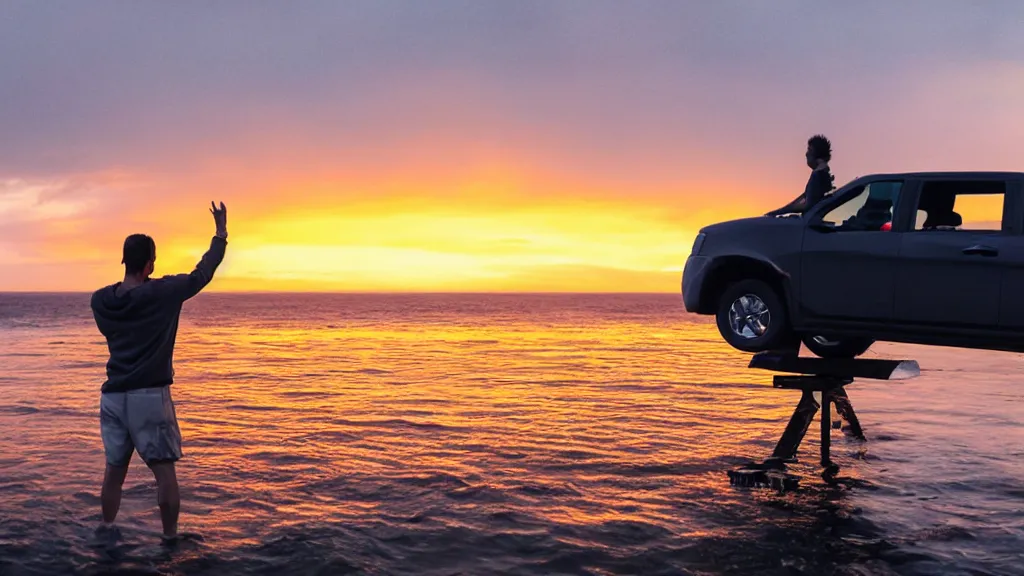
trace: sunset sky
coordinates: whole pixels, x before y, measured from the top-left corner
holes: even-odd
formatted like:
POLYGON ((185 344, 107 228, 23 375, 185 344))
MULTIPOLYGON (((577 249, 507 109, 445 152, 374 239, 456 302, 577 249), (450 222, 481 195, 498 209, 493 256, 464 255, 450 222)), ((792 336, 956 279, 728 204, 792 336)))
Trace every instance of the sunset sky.
POLYGON ((121 279, 120 244, 129 233, 150 232, 158 244, 157 275, 190 271, 214 232, 208 202, 224 200, 229 210, 229 253, 210 290, 465 291, 675 291, 694 233, 707 223, 762 213, 794 198, 808 178, 803 153, 807 137, 821 131, 833 139, 836 185, 870 172, 920 170, 1024 170, 1024 1, 664 1, 544 0, 105 2, 5 0, 0 8, 0 290, 91 290, 121 279))

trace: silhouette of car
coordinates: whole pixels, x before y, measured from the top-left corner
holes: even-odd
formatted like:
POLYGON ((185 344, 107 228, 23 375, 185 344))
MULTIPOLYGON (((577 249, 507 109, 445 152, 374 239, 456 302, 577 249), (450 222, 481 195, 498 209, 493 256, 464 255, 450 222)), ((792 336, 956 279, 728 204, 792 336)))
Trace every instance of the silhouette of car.
POLYGON ((863 354, 876 341, 1024 352, 1024 172, 932 172, 879 174, 856 178, 830 194, 802 215, 763 216, 723 222, 705 227, 697 235, 682 276, 681 289, 686 311, 716 317, 719 332, 728 343, 740 351, 798 350, 801 342, 815 355, 831 358, 852 358, 863 354))

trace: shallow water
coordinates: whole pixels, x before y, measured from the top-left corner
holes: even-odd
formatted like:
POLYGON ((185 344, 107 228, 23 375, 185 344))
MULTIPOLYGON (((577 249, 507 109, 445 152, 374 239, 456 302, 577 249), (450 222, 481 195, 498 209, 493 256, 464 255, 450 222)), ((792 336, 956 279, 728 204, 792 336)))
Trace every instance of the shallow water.
POLYGON ((126 483, 116 546, 95 542, 103 464, 97 409, 106 349, 91 320, 87 295, 0 296, 0 574, 559 574, 1024 574, 1024 390, 1021 355, 877 344, 868 356, 917 358, 923 376, 903 382, 858 381, 848 389, 869 439, 865 445, 833 434, 833 453, 848 483, 831 489, 816 476, 816 423, 802 446, 801 489, 791 495, 729 487, 726 469, 769 454, 799 394, 771 389, 771 374, 745 370, 748 357, 726 346, 706 319, 683 314, 678 296, 329 296, 203 294, 187 305, 182 318, 173 388, 187 455, 178 467, 182 486, 182 528, 200 536, 171 549, 160 547, 154 482, 137 457, 126 483))

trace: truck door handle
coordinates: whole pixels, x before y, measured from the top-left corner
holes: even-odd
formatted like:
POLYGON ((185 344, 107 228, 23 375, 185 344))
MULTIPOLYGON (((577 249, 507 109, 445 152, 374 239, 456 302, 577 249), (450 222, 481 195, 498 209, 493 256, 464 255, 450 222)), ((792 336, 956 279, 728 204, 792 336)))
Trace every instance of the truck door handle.
POLYGON ((993 257, 998 255, 998 250, 994 247, 977 244, 979 245, 973 245, 963 249, 962 252, 965 255, 971 255, 989 257, 993 257))

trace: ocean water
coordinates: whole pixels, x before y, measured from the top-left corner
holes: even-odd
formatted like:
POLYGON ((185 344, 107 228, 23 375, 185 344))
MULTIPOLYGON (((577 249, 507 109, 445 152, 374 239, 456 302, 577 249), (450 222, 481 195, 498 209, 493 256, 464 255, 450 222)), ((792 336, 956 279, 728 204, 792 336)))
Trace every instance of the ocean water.
POLYGON ((879 344, 868 356, 918 359, 922 377, 900 382, 857 381, 847 388, 868 437, 866 444, 833 434, 833 455, 846 482, 830 488, 817 475, 816 423, 801 447, 801 489, 785 493, 730 487, 726 470, 768 456, 800 394, 771 388, 771 373, 746 370, 747 357, 724 344, 708 319, 686 315, 677 296, 413 295, 199 295, 182 312, 173 391, 184 440, 185 458, 178 467, 183 494, 181 529, 200 535, 173 548, 161 547, 153 478, 136 456, 125 486, 120 541, 111 547, 95 540, 104 462, 97 413, 106 351, 88 310, 88 295, 7 295, 0 295, 0 569, 3 576, 78 574, 428 574, 974 574, 1024 574, 1024 363, 1019 354, 879 344))

